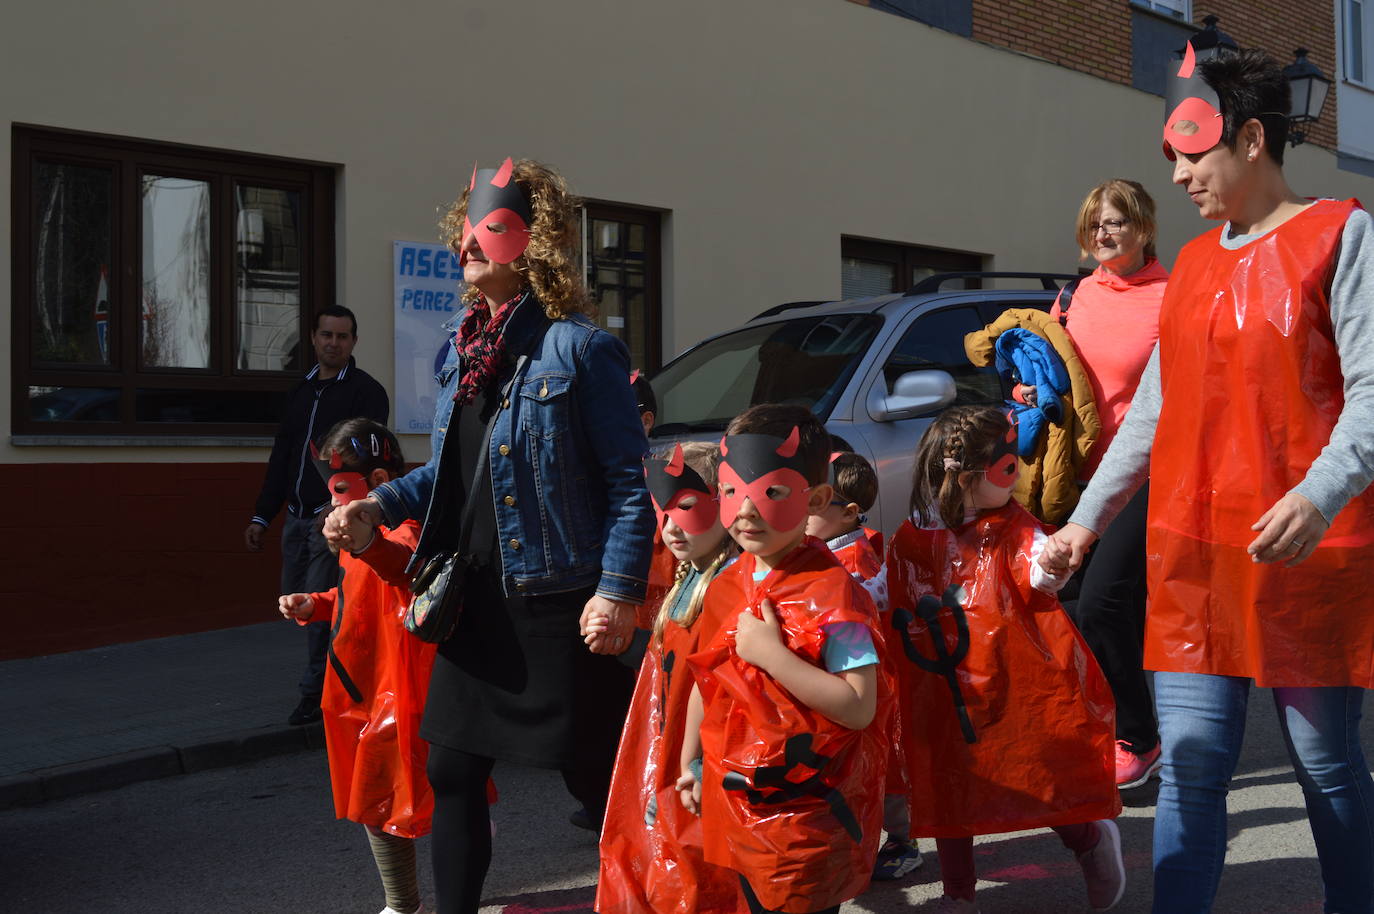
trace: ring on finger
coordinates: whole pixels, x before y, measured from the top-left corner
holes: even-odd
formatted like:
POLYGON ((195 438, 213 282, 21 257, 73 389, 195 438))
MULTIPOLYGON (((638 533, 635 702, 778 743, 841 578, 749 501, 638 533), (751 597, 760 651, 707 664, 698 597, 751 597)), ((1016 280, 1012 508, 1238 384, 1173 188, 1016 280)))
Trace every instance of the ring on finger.
POLYGON ((1297 548, 1301 549, 1305 544, 1304 542, 1296 539, 1290 541, 1289 548, 1297 548))

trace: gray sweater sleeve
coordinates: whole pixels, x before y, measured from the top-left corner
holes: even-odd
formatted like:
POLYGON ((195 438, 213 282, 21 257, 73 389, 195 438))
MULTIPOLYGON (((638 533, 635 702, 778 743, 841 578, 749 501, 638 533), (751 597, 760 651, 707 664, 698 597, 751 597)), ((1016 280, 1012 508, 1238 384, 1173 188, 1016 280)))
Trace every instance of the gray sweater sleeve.
POLYGON ((1142 486, 1148 477, 1151 452, 1162 401, 1159 365, 1159 350, 1157 344, 1146 365, 1128 411, 1069 521, 1087 528, 1100 536, 1111 522, 1142 486))
POLYGON ((1330 307, 1336 346, 1343 376, 1345 403, 1329 440, 1294 491, 1308 499, 1330 524, 1345 505, 1374 481, 1374 379, 1374 219, 1364 210, 1355 210, 1345 225, 1331 288, 1330 307))
MULTIPOLYGON (((1345 226, 1332 282, 1330 308, 1335 341, 1344 381, 1345 403, 1329 440, 1300 483, 1291 490, 1310 500, 1329 524, 1350 499, 1374 482, 1374 423, 1374 219, 1364 210, 1355 210, 1345 226)), ((1145 370, 1130 410, 1070 520, 1100 534, 1148 477, 1149 458, 1161 405, 1158 347, 1145 370)))

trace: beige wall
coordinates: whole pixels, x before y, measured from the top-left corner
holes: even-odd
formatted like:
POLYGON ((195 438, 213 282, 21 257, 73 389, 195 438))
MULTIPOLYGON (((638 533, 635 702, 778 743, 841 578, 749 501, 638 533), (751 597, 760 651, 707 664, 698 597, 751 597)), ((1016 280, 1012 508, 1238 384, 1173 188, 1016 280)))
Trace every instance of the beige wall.
MULTIPOLYGON (((362 320, 358 362, 390 385, 391 240, 434 240, 438 206, 453 197, 477 160, 490 165, 506 154, 533 156, 556 164, 588 197, 665 209, 665 355, 777 302, 839 295, 841 234, 991 254, 993 269, 1068 270, 1076 266, 1071 224, 1086 188, 1113 175, 1140 178, 1162 203, 1161 252, 1168 261, 1182 241, 1204 229, 1159 152, 1161 99, 840 0, 519 0, 409 4, 272 2, 81 4, 53 0, 11 8, 0 63, 0 120, 343 163, 339 184, 339 291, 362 320)), ((15 448, 4 440, 0 462, 263 460, 260 448, 15 448)), ((1374 198, 1374 180, 1336 170, 1331 153, 1303 146, 1291 153, 1290 178, 1300 193, 1374 198)), ((0 408, 8 429, 10 372, 0 373, 0 408)), ((0 260, 0 301, 9 302, 10 261, 0 260)), ((0 346, 8 353, 10 321, 0 319, 0 346)), ((2 181, 0 211, 10 212, 10 183, 2 181)), ((10 171, 9 143, 2 142, 0 168, 10 171)), ((422 439, 410 439, 411 457, 424 457, 422 439)))

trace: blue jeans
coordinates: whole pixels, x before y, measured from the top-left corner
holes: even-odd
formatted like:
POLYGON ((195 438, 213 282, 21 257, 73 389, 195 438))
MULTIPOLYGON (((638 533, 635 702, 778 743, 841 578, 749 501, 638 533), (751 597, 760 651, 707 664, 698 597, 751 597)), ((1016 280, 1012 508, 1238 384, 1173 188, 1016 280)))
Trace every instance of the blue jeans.
MULTIPOLYGON (((1226 795, 1239 758, 1251 679, 1215 675, 1159 672, 1155 674, 1156 707, 1160 723, 1163 766, 1154 829, 1154 913, 1185 914, 1210 911, 1224 861, 1227 840, 1226 795)), ((1325 911, 1346 914, 1374 914, 1374 786, 1358 738, 1364 689, 1342 687, 1303 688, 1274 688, 1274 700, 1288 752, 1303 792, 1325 888, 1325 911)))

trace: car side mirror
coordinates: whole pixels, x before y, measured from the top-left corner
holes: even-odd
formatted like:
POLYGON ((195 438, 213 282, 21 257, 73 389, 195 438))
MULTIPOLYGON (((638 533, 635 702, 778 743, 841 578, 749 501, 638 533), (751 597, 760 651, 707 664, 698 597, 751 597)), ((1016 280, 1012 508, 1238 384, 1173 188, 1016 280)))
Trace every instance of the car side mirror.
POLYGON ((867 406, 870 417, 876 421, 891 421, 918 417, 943 408, 953 403, 958 395, 953 377, 947 371, 930 369, 907 372, 898 377, 893 384, 891 393, 884 393, 880 385, 875 385, 869 394, 867 406))

